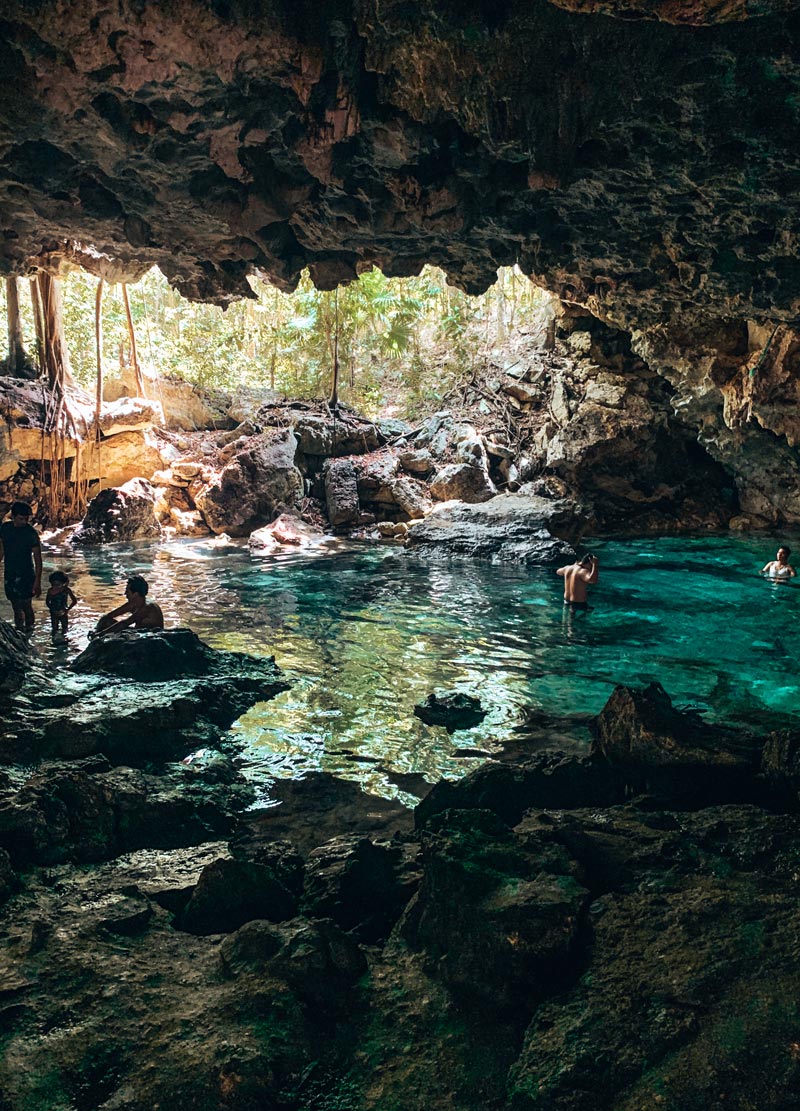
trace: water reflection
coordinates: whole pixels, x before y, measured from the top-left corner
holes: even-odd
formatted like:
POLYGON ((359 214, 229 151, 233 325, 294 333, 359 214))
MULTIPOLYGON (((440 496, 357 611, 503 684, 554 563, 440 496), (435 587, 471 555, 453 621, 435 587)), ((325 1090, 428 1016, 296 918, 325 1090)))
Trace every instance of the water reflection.
MULTIPOLYGON (((557 714, 596 713, 617 683, 662 682, 674 699, 714 715, 750 723, 769 713, 797 714, 799 688, 793 656, 799 597, 797 586, 765 582, 756 574, 773 543, 725 536, 593 543, 602 556, 601 583, 593 590, 591 612, 574 612, 561 604, 561 581, 548 569, 526 569, 460 560, 426 560, 393 547, 347 548, 306 558, 251 559, 244 543, 221 546, 205 540, 119 546, 78 553, 45 551, 45 568, 65 567, 81 603, 73 613, 70 652, 77 652, 98 615, 119 603, 127 575, 144 573, 170 624, 188 624, 215 647, 272 656, 295 681, 293 688, 269 704, 257 705, 236 724, 233 734, 244 744, 253 776, 292 775, 301 770, 324 769, 357 779, 383 794, 398 794, 403 778, 457 776, 482 758, 454 758, 457 749, 485 750, 510 737, 532 709, 557 714), (456 688, 479 694, 490 713, 481 725, 450 737, 444 729, 424 725, 413 714, 413 705, 435 688, 456 688)), ((65 658, 49 648, 41 605, 40 648, 54 663, 65 658)))

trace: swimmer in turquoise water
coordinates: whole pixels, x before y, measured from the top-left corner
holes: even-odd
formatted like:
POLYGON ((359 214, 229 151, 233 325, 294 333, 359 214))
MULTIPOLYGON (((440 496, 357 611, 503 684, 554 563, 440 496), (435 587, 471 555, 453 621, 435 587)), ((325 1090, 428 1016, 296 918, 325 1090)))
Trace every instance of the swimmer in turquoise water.
POLYGON ((793 567, 788 562, 792 550, 786 546, 781 546, 777 551, 775 560, 768 562, 762 569, 760 573, 774 579, 787 581, 792 578, 796 577, 796 573, 793 567))

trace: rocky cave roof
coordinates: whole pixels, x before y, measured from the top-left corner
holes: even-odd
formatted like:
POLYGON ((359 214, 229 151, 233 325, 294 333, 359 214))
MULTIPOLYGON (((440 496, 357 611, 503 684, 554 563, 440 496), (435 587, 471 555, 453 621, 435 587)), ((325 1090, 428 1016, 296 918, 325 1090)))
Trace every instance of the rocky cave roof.
POLYGON ((111 3, 3 0, 0 17, 0 272, 23 274, 37 264, 54 266, 68 241, 80 260, 110 278, 135 278, 155 262, 186 296, 222 304, 250 292, 245 277, 254 271, 291 290, 306 265, 320 288, 331 288, 375 264, 389 275, 414 275, 426 261, 443 267, 454 283, 475 294, 493 283, 498 266, 518 263, 535 281, 611 320, 639 328, 699 315, 795 322, 800 313, 800 206, 800 15, 789 0, 321 0, 115 0, 111 3))

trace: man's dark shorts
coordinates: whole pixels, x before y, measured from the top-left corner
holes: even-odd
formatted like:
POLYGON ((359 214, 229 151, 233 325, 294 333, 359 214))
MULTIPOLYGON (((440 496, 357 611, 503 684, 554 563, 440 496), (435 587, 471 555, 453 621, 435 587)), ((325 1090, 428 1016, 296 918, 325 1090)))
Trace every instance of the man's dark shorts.
POLYGON ((33 596, 33 588, 35 579, 34 575, 24 574, 18 574, 11 577, 5 578, 4 584, 5 594, 7 598, 14 607, 31 601, 33 596))
POLYGON ((586 602, 569 601, 565 600, 564 602, 564 606, 569 608, 573 612, 587 612, 594 608, 586 602))

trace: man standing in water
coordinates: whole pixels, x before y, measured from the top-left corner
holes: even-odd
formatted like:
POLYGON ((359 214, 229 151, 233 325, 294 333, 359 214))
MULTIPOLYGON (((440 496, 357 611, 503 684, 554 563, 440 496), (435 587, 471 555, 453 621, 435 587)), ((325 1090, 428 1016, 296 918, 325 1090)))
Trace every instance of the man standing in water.
POLYGON ((587 554, 578 562, 558 568, 556 574, 564 578, 564 604, 574 611, 580 610, 586 611, 590 608, 587 599, 587 587, 598 582, 599 576, 599 559, 595 556, 587 554))
POLYGON ((781 546, 776 553, 776 559, 767 563, 762 570, 761 574, 765 574, 772 578, 787 580, 793 577, 797 577, 794 568, 787 562, 791 553, 791 549, 785 546, 781 546))
POLYGON ((32 599, 41 595, 42 558, 39 535, 30 523, 31 509, 27 503, 19 501, 11 505, 11 520, 0 525, 0 558, 4 563, 4 581, 5 593, 13 608, 15 628, 29 634, 34 628, 32 599))

